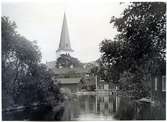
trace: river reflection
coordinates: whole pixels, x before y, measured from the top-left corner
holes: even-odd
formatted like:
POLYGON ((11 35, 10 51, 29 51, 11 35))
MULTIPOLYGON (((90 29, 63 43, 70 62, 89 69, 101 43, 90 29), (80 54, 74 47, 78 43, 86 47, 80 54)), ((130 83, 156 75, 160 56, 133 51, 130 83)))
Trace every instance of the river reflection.
MULTIPOLYGON (((119 98, 118 97, 110 96, 103 96, 87 95, 83 95, 75 98, 70 102, 68 103, 71 108, 71 120, 113 120, 113 113, 117 112, 116 111, 119 100, 119 98)), ((62 118, 65 120, 66 120, 66 118, 62 118)))
POLYGON ((76 96, 74 97, 70 100, 66 100, 64 105, 60 110, 55 112, 56 111, 45 109, 38 109, 21 111, 6 113, 2 113, 3 120, 155 120, 164 120, 166 116, 165 106, 165 102, 163 105, 162 103, 158 104, 152 104, 144 102, 138 102, 129 98, 125 97, 121 97, 114 95, 79 95, 81 96, 76 96))
MULTIPOLYGON (((164 120, 165 118, 166 113, 165 108, 165 104, 153 105, 149 103, 145 102, 138 102, 129 98, 125 97, 121 97, 114 95, 81 95, 83 96, 78 96, 66 104, 66 106, 70 106, 70 118, 67 119, 66 116, 67 114, 69 118, 69 113, 67 112, 68 113, 65 112, 63 117, 62 120, 155 120, 164 120)), ((67 107, 66 107, 67 109, 69 108, 67 107)))

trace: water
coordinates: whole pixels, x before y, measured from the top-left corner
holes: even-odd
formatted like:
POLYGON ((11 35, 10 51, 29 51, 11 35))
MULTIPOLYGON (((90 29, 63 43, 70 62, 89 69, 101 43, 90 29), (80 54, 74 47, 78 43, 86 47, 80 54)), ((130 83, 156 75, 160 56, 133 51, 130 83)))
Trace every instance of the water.
POLYGON ((79 96, 74 97, 70 100, 66 100, 65 103, 65 107, 61 107, 59 111, 53 111, 45 107, 42 107, 37 109, 21 111, 12 112, 4 113, 2 114, 3 120, 155 120, 153 119, 160 120, 164 120, 165 118, 166 113, 165 108, 165 103, 163 104, 152 104, 144 102, 136 102, 136 101, 126 97, 120 97, 112 95, 83 95, 79 96))
POLYGON ((70 102, 69 103, 71 106, 71 111, 72 115, 71 116, 71 120, 114 120, 113 114, 116 110, 119 103, 119 97, 109 96, 107 95, 103 96, 87 95, 83 95, 75 98, 70 102))

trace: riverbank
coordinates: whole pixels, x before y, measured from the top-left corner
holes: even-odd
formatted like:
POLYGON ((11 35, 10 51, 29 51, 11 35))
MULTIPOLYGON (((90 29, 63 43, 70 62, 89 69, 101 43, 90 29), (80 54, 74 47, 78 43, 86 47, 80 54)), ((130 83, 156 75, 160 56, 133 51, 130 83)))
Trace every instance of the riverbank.
MULTIPOLYGON (((2 112, 8 112, 19 111, 23 111, 27 109, 27 110, 30 109, 36 109, 42 106, 50 107, 50 108, 53 106, 47 103, 34 103, 26 106, 24 105, 14 105, 4 109, 2 109, 2 112)), ((53 105, 56 106, 58 106, 63 103, 57 103, 53 105)))
POLYGON ((33 103, 33 104, 27 106, 21 105, 17 105, 9 106, 8 108, 2 109, 2 112, 7 112, 14 111, 18 111, 21 110, 19 111, 31 108, 35 108, 43 105, 47 105, 44 103, 39 103, 41 104, 37 103, 33 103))

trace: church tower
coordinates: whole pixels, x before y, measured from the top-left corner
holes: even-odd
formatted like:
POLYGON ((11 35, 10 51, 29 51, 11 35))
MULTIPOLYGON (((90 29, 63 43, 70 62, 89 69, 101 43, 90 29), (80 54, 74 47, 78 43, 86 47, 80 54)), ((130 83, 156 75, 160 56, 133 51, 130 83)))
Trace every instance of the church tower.
POLYGON ((57 58, 62 54, 69 54, 73 52, 72 48, 71 47, 69 35, 67 22, 65 13, 64 12, 64 16, 62 28, 60 39, 59 46, 56 52, 57 58))

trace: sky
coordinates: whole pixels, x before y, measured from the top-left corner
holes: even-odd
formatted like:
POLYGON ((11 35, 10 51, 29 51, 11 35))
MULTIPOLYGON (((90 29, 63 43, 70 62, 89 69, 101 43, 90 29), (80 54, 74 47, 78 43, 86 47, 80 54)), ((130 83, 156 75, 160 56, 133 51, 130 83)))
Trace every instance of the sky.
POLYGON ((114 2, 110 0, 48 0, 42 1, 38 0, 34 1, 26 0, 2 0, 2 16, 8 16, 11 20, 16 22, 18 28, 17 29, 18 33, 24 36, 31 41, 36 40, 41 51, 42 55, 42 62, 45 63, 51 61, 56 61, 56 51, 58 48, 62 26, 64 11, 66 14, 68 27, 71 45, 71 46, 74 51, 73 56, 77 58, 82 62, 88 62, 93 61, 99 58, 101 54, 99 50, 100 44, 102 40, 107 39, 112 39, 117 34, 117 30, 113 25, 109 23, 112 16, 119 17, 123 11, 125 7, 127 7, 128 3, 122 4, 118 2, 114 2))

